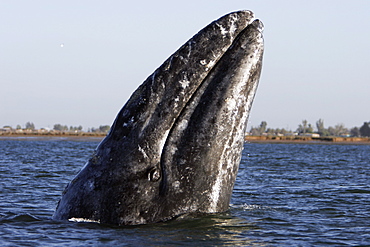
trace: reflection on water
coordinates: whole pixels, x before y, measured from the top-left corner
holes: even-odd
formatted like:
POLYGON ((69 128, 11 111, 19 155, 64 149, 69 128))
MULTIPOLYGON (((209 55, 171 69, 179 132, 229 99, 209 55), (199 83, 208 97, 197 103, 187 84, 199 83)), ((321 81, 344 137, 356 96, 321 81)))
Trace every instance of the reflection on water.
POLYGON ((159 233, 157 237, 165 234, 167 237, 166 244, 187 243, 208 243, 214 245, 245 245, 254 242, 247 237, 242 235, 256 227, 252 224, 248 224, 245 220, 233 216, 229 213, 223 213, 225 214, 209 215, 201 217, 179 219, 165 223, 148 226, 152 232, 153 228, 159 233))
POLYGON ((368 208, 370 200, 370 188, 368 182, 370 175, 370 146, 352 145, 261 144, 246 144, 229 211, 221 214, 203 216, 181 217, 169 222, 140 226, 118 227, 93 223, 81 223, 58 221, 53 221, 51 217, 62 192, 67 183, 74 177, 88 159, 98 142, 82 142, 46 140, 0 140, 0 244, 17 246, 56 245, 80 246, 93 245, 115 245, 156 246, 160 245, 245 246, 313 246, 370 245, 370 212, 368 208))

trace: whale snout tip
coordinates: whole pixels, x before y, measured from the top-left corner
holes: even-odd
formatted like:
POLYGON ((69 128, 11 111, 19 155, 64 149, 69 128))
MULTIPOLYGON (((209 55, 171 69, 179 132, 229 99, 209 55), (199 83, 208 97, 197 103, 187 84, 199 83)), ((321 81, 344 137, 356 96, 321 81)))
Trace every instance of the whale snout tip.
POLYGON ((264 30, 264 24, 259 19, 255 19, 251 24, 252 26, 256 28, 259 32, 263 32, 264 30))

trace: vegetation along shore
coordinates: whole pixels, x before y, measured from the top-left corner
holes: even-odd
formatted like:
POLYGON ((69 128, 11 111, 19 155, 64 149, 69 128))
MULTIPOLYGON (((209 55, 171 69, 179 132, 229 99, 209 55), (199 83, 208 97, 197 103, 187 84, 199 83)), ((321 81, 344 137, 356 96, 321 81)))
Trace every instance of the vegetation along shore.
MULTIPOLYGON (((342 124, 335 125, 337 126, 325 128, 323 120, 319 119, 316 123, 316 129, 304 119, 295 131, 282 129, 267 128, 267 121, 262 121, 260 125, 256 127, 252 126, 246 134, 245 141, 250 142, 291 143, 339 143, 366 144, 370 144, 370 122, 364 122, 362 126, 349 129, 342 124)), ((104 138, 107 134, 110 128, 108 125, 102 125, 98 128, 90 128, 86 131, 83 131, 83 126, 72 126, 68 127, 67 125, 55 124, 53 129, 43 128, 37 130, 32 122, 27 122, 24 129, 18 124, 15 129, 11 126, 5 126, 0 129, 0 139, 27 137, 48 138, 59 138, 77 140, 88 140, 93 138, 98 140, 104 138)))

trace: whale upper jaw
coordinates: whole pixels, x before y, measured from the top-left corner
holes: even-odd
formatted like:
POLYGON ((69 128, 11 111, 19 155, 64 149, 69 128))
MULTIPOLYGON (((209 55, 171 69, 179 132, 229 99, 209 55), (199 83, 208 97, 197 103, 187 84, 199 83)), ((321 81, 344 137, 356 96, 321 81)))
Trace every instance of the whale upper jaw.
POLYGON ((188 41, 164 62, 134 93, 118 114, 107 137, 101 142, 89 161, 65 190, 54 215, 54 219, 65 219, 80 218, 103 223, 126 225, 144 224, 162 221, 187 213, 213 213, 227 210, 236 176, 243 146, 245 127, 258 83, 261 71, 263 51, 262 23, 249 11, 239 11, 227 15, 211 23, 188 41))

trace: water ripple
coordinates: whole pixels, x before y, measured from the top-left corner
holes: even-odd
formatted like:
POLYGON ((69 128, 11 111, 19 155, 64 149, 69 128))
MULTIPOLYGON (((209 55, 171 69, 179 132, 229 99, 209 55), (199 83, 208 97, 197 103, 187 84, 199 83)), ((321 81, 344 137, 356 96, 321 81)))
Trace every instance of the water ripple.
POLYGON ((146 245, 158 246, 162 245, 243 246, 353 246, 370 246, 370 188, 369 184, 370 170, 370 146, 360 145, 251 144, 246 144, 229 211, 221 214, 209 215, 204 217, 182 218, 173 221, 145 226, 117 227, 100 224, 53 221, 51 217, 62 192, 67 183, 73 178, 93 152, 98 142, 38 141, 1 140, 0 148, 0 245, 5 246, 78 246, 95 245, 99 246, 146 245))

